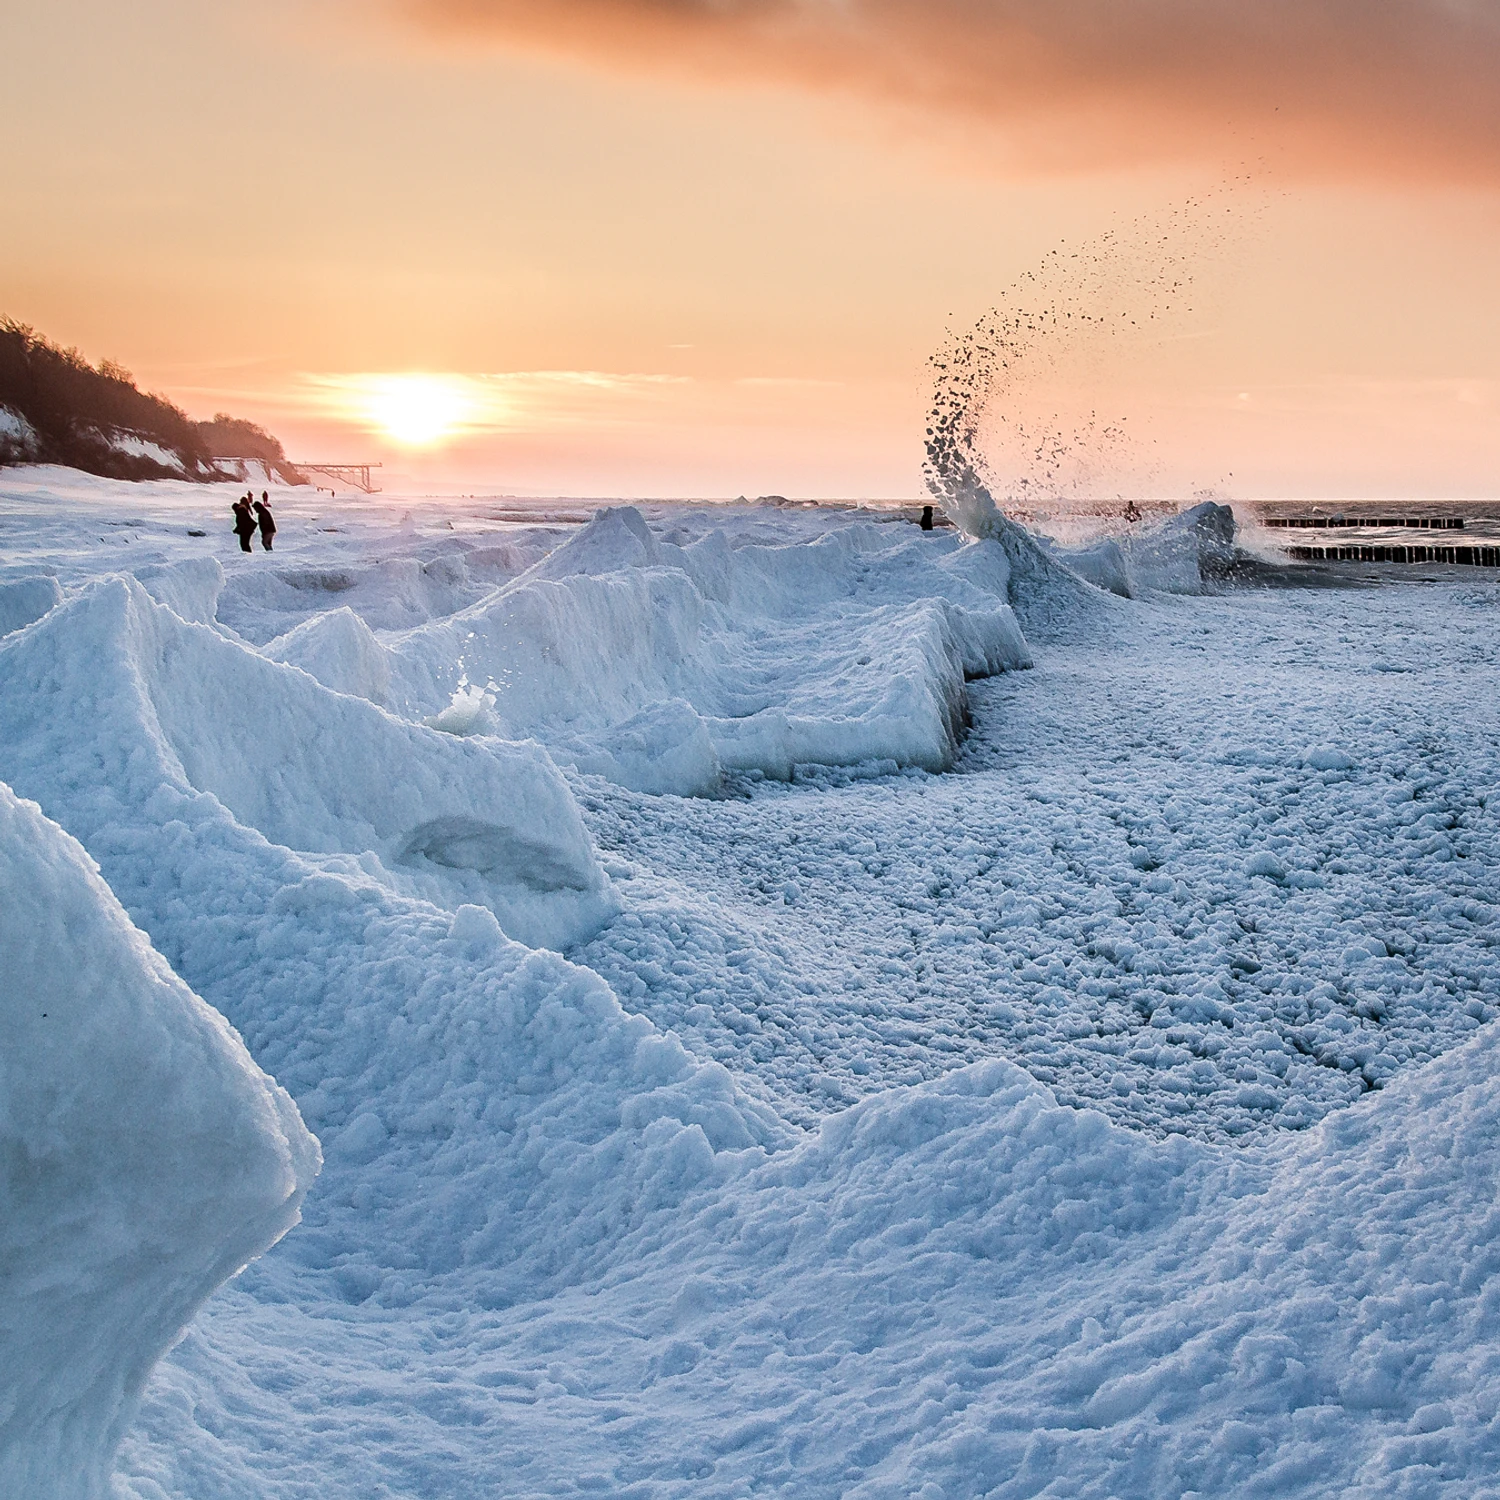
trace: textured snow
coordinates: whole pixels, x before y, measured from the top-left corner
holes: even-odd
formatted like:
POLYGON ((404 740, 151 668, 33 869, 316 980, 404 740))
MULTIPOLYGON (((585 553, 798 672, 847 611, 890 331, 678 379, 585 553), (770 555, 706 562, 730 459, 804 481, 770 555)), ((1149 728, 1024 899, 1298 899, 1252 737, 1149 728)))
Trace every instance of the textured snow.
POLYGON ((809 817, 806 793, 763 786, 746 801, 663 804, 595 796, 600 841, 636 870, 625 914, 582 955, 636 1005, 734 1067, 758 1071, 798 1117, 1001 1050, 1068 1098, 1155 1133, 1184 1130, 1215 1140, 1312 1120, 1442 1050, 1492 1016, 1500 988, 1493 704, 1471 706, 1475 673, 1493 670, 1489 590, 1424 601, 1432 633, 1411 634, 1412 590, 1371 593, 1258 593, 1160 605, 1131 628, 1052 648, 1037 671, 970 686, 977 721, 953 776, 850 783, 809 817), (1453 642, 1449 666, 1433 663, 1433 640, 1453 642), (1343 748, 1307 753, 1302 746, 1326 737, 1343 748))
POLYGON ((0 774, 83 844, 136 925, 294 1099, 328 1156, 296 1229, 213 1298, 153 1374, 114 1473, 128 1499, 376 1495, 869 1496, 1494 1494, 1500 1463, 1500 1101, 1492 1020, 1500 981, 1495 586, 1469 578, 1333 591, 1228 590, 1215 581, 1217 531, 1188 537, 1203 594, 1152 582, 1116 598, 999 516, 968 517, 979 543, 854 516, 749 507, 639 507, 573 529, 461 502, 342 506, 283 492, 275 556, 237 557, 219 489, 81 481, 55 471, 0 481, 7 576, 55 576, 64 601, 0 643, 0 774))

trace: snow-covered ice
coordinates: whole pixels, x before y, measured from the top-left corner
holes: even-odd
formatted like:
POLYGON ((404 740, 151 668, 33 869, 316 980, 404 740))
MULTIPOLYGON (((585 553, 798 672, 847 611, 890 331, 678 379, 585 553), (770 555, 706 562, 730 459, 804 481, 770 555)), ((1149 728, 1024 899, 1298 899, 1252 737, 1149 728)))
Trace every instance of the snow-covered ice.
POLYGON ((539 738, 564 763, 645 792, 711 793, 727 768, 786 779, 798 763, 851 764, 886 758, 939 771, 951 765, 963 729, 965 678, 1030 666, 1030 654, 1005 595, 1007 566, 997 547, 984 585, 953 564, 970 561, 956 539, 893 538, 889 528, 860 522, 801 545, 734 544, 718 529, 684 547, 657 540, 637 509, 606 510, 518 578, 464 609, 379 643, 347 608, 318 615, 267 646, 268 653, 301 666, 332 688, 390 704, 399 714, 458 732, 539 738))
POLYGON ((1500 987, 1495 901, 1494 704, 1475 684, 1495 666, 1494 589, 1352 591, 1251 593, 1155 603, 1147 615, 1048 649, 1037 671, 970 685, 976 723, 953 775, 853 781, 809 809, 804 790, 761 785, 745 800, 667 803, 592 794, 597 838, 636 870, 625 914, 582 954, 631 1002, 729 1063, 761 1073, 797 1115, 1004 1050, 1070 1099, 1152 1131, 1185 1130, 1213 1139, 1310 1121, 1446 1047, 1494 1014, 1500 987))
MULTIPOLYGON (((0 474, 0 588, 29 588, 0 647, 0 776, 74 876, 146 963, 181 1005, 150 1010, 181 1048, 212 1005, 293 1100, 327 1155, 295 1229, 212 1298, 151 1376, 112 1481, 128 1500, 500 1494, 942 1496, 1500 1494, 1500 1097, 1491 1024, 1500 991, 1495 586, 1483 576, 1335 590, 1220 588, 1214 528, 1126 550, 1131 586, 1107 593, 1008 522, 977 544, 869 516, 758 507, 639 507, 575 528, 482 501, 347 502, 279 490, 277 553, 240 556, 225 524, 232 486, 117 485, 45 469, 0 474)), ((126 1353, 149 1363, 210 1285, 274 1237, 275 1228, 211 1266, 169 1328, 126 1353)), ((275 1179, 293 1212, 306 1166, 275 1179)), ((4 1429, 19 1464, 43 1450, 4 1429)), ((89 1284, 118 1299, 134 1273, 89 1284)))

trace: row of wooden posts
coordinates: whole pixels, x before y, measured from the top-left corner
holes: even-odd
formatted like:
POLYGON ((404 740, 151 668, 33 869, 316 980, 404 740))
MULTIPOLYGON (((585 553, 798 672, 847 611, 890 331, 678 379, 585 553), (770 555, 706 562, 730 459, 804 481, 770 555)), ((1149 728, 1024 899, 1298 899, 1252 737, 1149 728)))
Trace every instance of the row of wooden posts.
POLYGON ((1389 528, 1435 529, 1446 530, 1464 528, 1464 518, 1450 517, 1364 518, 1336 516, 1328 517, 1265 518, 1263 524, 1270 528, 1389 528))
POLYGON ((1297 560, 1310 561, 1391 562, 1396 563, 1445 563, 1500 568, 1500 546, 1430 546, 1387 544, 1350 544, 1326 547, 1305 545, 1288 547, 1288 554, 1297 560))

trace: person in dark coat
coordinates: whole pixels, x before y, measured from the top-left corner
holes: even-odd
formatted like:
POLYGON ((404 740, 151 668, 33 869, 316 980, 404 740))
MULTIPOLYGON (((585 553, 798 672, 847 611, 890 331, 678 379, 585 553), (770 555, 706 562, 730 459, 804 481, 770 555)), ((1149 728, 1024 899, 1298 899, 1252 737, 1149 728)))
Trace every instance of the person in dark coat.
POLYGON ((263 550, 272 551, 272 540, 276 531, 276 525, 268 501, 268 492, 263 491, 261 500, 254 505, 255 518, 258 522, 263 550))
POLYGON ((237 500, 232 507, 234 518, 234 530, 239 540, 241 550, 247 553, 251 551, 250 539, 254 534, 256 527, 256 520, 251 511, 248 495, 237 500))
POLYGON ((919 526, 922 530, 929 531, 934 529, 933 505, 923 505, 919 526))

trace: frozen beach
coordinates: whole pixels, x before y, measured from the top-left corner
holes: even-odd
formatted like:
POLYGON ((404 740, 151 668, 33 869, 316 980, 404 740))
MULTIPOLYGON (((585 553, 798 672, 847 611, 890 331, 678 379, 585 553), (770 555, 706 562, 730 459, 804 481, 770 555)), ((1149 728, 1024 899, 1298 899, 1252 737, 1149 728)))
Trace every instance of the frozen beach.
POLYGON ((1050 550, 1022 534, 977 542, 878 513, 763 506, 586 507, 275 491, 276 551, 241 555, 228 528, 233 486, 110 483, 54 468, 0 471, 0 784, 0 875, 7 889, 4 1089, 6 1323, 0 1344, 0 1475, 15 1493, 149 1500, 479 1496, 862 1496, 1500 1495, 1500 1090, 1491 1022, 1500 1009, 1499 578, 1493 569, 1350 570, 1342 587, 1272 588, 1215 573, 1211 546, 1179 528, 1114 559, 1050 550), (63 988, 67 1029, 40 1019, 63 988))

